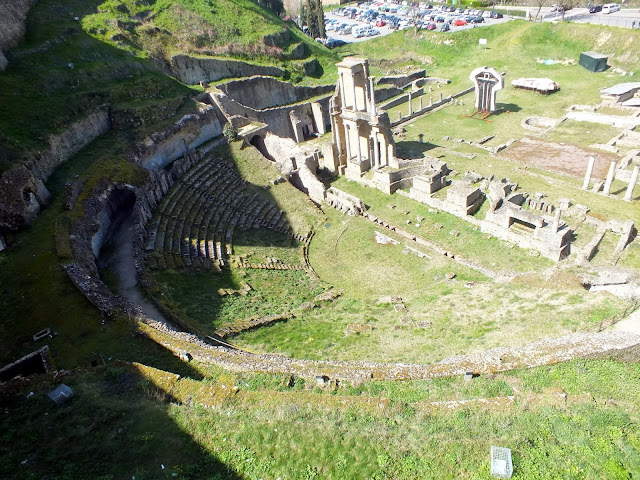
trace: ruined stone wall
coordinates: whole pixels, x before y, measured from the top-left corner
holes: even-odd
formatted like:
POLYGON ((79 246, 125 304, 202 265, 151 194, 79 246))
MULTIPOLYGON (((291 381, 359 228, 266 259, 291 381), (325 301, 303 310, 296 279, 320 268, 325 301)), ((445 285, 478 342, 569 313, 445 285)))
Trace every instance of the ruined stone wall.
POLYGON ((384 84, 389 85, 393 85, 400 88, 409 84, 416 80, 426 77, 426 70, 420 70, 404 75, 400 75, 386 76, 378 78, 376 82, 379 85, 384 84))
POLYGON ((335 85, 325 85, 313 87, 297 86, 269 77, 257 76, 248 79, 236 81, 231 81, 219 86, 219 89, 224 92, 227 96, 241 104, 256 110, 260 110, 289 105, 309 100, 317 96, 334 94, 335 85))
POLYGON ((0 0, 0 71, 4 71, 9 63, 7 56, 8 51, 18 44, 23 37, 26 31, 26 20, 27 14, 30 8, 37 3, 37 0, 0 0))
MULTIPOLYGON (((267 124, 269 131, 280 137, 295 139, 295 133, 291 123, 290 114, 293 110, 295 116, 300 119, 303 123, 313 125, 313 112, 310 102, 289 105, 261 110, 254 109, 238 102, 225 95, 213 95, 212 98, 228 116, 238 116, 243 117, 267 124)), ((327 96, 316 101, 320 104, 325 112, 329 111, 329 98, 331 97, 327 96)))
POLYGON ((15 230, 30 224, 35 218, 41 207, 48 203, 50 196, 44 184, 56 168, 77 153, 95 139, 110 129, 109 112, 105 109, 99 109, 81 120, 72 124, 62 133, 50 136, 48 140, 49 146, 46 150, 35 155, 23 165, 4 172, 0 180, 0 228, 15 230))
POLYGON ((135 146, 129 156, 130 160, 142 166, 148 170, 153 170, 164 167, 182 156, 187 152, 214 138, 222 135, 223 129, 224 117, 216 105, 209 105, 201 104, 198 113, 185 115, 179 121, 167 128, 152 135, 143 142, 135 146))
POLYGON ((272 76, 283 77, 285 73, 283 69, 277 67, 258 65, 236 60, 232 60, 215 58, 207 58, 193 57, 186 55, 176 55, 171 58, 171 68, 174 75, 182 82, 189 85, 197 84, 201 81, 212 82, 226 78, 239 78, 257 75, 268 75, 272 76))
POLYGON ((292 184, 305 193, 317 204, 322 203, 325 197, 325 185, 315 176, 318 165, 318 155, 314 155, 298 146, 295 141, 289 138, 282 138, 272 134, 268 134, 265 138, 265 146, 270 156, 276 161, 276 165, 283 174, 292 184))

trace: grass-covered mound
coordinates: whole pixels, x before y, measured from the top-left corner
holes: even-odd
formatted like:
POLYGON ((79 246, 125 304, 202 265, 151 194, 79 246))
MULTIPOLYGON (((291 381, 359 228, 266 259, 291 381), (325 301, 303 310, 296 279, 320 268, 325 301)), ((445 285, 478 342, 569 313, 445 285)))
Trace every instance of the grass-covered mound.
POLYGON ((454 378, 407 382, 375 382, 359 385, 346 383, 330 388, 315 388, 315 381, 282 376, 238 374, 182 366, 181 376, 135 364, 112 364, 92 371, 74 372, 59 378, 0 387, 0 404, 3 410, 0 473, 4 479, 42 478, 129 478, 228 479, 251 478, 325 479, 372 478, 417 479, 490 478, 489 448, 492 444, 512 448, 515 479, 579 478, 584 479, 626 479, 635 477, 640 470, 638 409, 639 365, 610 360, 580 360, 556 366, 476 378, 469 382, 454 378), (55 407, 46 395, 60 380, 73 388, 76 396, 65 406, 55 407))
MULTIPOLYGON (((111 108, 113 128, 138 138, 160 129, 167 120, 194 110, 188 98, 198 93, 197 89, 186 87, 167 74, 166 63, 174 53, 196 53, 246 59, 283 66, 286 73, 299 81, 305 78, 300 61, 287 60, 292 47, 302 41, 305 45, 305 58, 317 57, 324 71, 336 62, 334 55, 268 10, 248 0, 212 2, 205 0, 155 1, 41 0, 29 11, 26 39, 11 52, 11 61, 6 71, 0 74, 0 161, 0 173, 47 146, 47 136, 61 132, 70 124, 102 105, 111 108), (269 35, 284 33, 285 40, 264 40, 269 35)), ((312 82, 321 82, 322 78, 313 78, 312 82)))

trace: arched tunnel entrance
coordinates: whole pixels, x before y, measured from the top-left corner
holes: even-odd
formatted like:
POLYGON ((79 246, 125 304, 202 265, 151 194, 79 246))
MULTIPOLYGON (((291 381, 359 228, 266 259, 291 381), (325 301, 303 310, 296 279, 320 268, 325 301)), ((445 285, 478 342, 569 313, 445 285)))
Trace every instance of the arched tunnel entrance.
POLYGON ((267 149, 265 144, 264 139, 261 135, 255 135, 251 138, 249 143, 255 147, 264 157, 271 161, 275 161, 273 157, 269 153, 267 149))

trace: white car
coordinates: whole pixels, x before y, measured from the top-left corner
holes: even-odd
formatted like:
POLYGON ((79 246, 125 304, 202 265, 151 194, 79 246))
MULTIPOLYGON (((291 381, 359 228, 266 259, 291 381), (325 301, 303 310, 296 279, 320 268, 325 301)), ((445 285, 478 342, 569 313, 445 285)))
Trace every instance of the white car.
POLYGON ((620 11, 620 5, 615 3, 611 3, 603 5, 602 10, 602 14, 608 14, 620 11))

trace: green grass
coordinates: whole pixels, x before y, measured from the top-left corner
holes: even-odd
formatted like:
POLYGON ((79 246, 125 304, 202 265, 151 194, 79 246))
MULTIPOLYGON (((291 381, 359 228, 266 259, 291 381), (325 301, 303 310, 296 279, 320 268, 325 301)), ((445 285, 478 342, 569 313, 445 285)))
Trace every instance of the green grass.
POLYGON ((458 478, 490 479, 489 449, 492 444, 512 448, 515 479, 581 478, 586 479, 633 478, 640 470, 640 442, 637 416, 640 366, 611 360, 578 360, 555 366, 516 371, 463 383, 462 378, 407 382, 374 382, 358 387, 343 385, 332 391, 310 390, 314 382, 295 381, 291 388, 281 386, 289 380, 280 376, 236 374, 218 371, 199 383, 138 366, 113 365, 90 372, 70 373, 63 380, 74 389, 75 397, 69 404, 55 409, 46 395, 54 382, 48 381, 0 389, 3 408, 0 465, 2 476, 12 480, 46 475, 55 478, 172 478, 185 479, 288 478, 293 479, 394 478, 399 480, 419 478, 447 479, 458 478), (487 408, 474 403, 449 409, 431 407, 419 402, 509 395, 516 394, 515 404, 487 408), (569 395, 566 403, 557 395, 563 391, 569 395))
POLYGON ((581 122, 570 120, 566 120, 549 132, 546 137, 553 142, 558 143, 566 142, 567 143, 580 145, 605 144, 615 136, 619 134, 622 130, 606 125, 597 124, 586 122, 581 122))
POLYGON ((625 309, 625 303, 608 294, 595 296, 582 289, 578 278, 570 274, 557 274, 552 280, 536 274, 519 277, 507 284, 496 284, 480 274, 423 247, 415 247, 432 258, 420 258, 404 249, 407 241, 388 232, 383 233, 400 241, 400 245, 380 245, 375 242, 374 235, 380 228, 358 217, 353 218, 328 210, 326 224, 318 228, 310 247, 310 262, 323 281, 344 291, 343 296, 334 302, 309 311, 297 311, 295 319, 268 327, 242 333, 233 339, 236 344, 249 350, 282 353, 295 358, 430 363, 449 356, 483 351, 493 347, 520 345, 550 336, 557 336, 591 327, 625 309), (398 311, 384 298, 400 296, 406 310, 398 311), (353 324, 369 324, 373 330, 357 332, 348 327, 353 324), (452 272, 456 275, 454 280, 447 280, 445 275, 452 272))
POLYGON ((456 253, 479 262, 480 264, 495 270, 510 270, 518 272, 539 271, 552 265, 550 260, 533 257, 526 251, 518 248, 505 249, 505 243, 495 238, 488 239, 486 235, 481 233, 478 227, 450 214, 444 212, 434 213, 428 206, 398 194, 389 196, 377 190, 361 186, 357 183, 341 178, 334 183, 338 187, 362 199, 373 214, 456 253), (417 227, 416 216, 421 216, 426 219, 417 227), (459 237, 454 237, 449 233, 454 230, 460 232, 459 237), (436 224, 443 225, 440 229, 436 228, 436 224), (411 221, 410 225, 405 224, 407 220, 411 221), (391 204, 395 208, 388 208, 391 204), (409 212, 406 216, 403 212, 409 212))
POLYGON ((169 310, 177 310, 179 315, 183 315, 199 324, 209 335, 220 326, 233 323, 239 319, 257 318, 291 311, 299 307, 301 303, 312 300, 320 291, 312 284, 304 271, 239 270, 226 268, 222 273, 205 272, 195 272, 157 271, 152 274, 155 286, 152 291, 156 299, 169 310), (218 293, 218 288, 239 290, 244 282, 252 286, 252 291, 246 296, 235 295, 221 297, 218 293))

